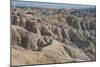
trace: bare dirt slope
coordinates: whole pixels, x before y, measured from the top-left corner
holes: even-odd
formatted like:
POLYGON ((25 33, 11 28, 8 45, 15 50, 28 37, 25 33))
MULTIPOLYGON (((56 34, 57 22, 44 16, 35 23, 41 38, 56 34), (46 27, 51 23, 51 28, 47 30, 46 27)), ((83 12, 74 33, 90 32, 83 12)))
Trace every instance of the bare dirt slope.
POLYGON ((16 8, 18 7, 14 8, 12 6, 11 13, 11 52, 12 56, 11 59, 12 65, 22 65, 33 64, 37 64, 56 63, 61 63, 70 62, 89 61, 95 61, 96 54, 95 50, 96 44, 96 26, 96 19, 95 12, 91 12, 84 11, 83 13, 81 9, 68 9, 70 10, 64 9, 59 9, 41 8, 16 8))

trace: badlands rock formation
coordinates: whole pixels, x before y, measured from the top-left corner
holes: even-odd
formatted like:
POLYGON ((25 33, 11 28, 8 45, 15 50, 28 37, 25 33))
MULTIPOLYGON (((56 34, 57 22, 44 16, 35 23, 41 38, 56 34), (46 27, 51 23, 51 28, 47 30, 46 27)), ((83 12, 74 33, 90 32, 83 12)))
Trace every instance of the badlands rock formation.
MULTIPOLYGON (((43 64, 60 63, 71 62, 90 61, 95 61, 96 59, 96 37, 96 16, 95 12, 92 11, 88 9, 88 13, 87 11, 82 12, 82 10, 80 9, 59 9, 41 8, 23 8, 19 7, 13 8, 12 6, 11 11, 11 55, 12 55, 11 59, 12 65, 19 65, 38 64, 43 64)), ((84 10, 86 10, 85 8, 84 10)))

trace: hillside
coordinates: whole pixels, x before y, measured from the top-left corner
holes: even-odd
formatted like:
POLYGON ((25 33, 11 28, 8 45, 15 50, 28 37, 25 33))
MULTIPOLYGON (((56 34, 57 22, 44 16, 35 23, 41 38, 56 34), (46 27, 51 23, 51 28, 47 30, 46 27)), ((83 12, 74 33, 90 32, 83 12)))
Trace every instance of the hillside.
POLYGON ((81 10, 79 9, 63 9, 37 8, 27 8, 21 7, 23 8, 17 7, 12 7, 11 10, 11 55, 12 55, 11 59, 12 65, 18 65, 37 64, 43 64, 60 63, 71 62, 90 61, 95 61, 96 59, 96 16, 95 11, 91 11, 92 9, 90 8, 91 10, 88 9, 88 13, 86 8, 81 10))

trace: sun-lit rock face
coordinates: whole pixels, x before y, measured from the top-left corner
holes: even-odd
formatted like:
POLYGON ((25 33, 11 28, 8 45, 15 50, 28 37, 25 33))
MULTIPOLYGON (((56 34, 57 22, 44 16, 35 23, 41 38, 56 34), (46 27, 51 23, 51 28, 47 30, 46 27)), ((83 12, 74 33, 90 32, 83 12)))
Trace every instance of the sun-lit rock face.
POLYGON ((95 61, 96 59, 96 48, 95 50, 96 44, 96 17, 95 12, 86 12, 88 11, 82 12, 82 10, 80 9, 58 9, 40 8, 19 8, 21 7, 17 8, 17 7, 13 9, 13 7, 12 6, 11 15, 11 37, 12 61, 12 65, 22 65, 33 64, 37 64, 56 63, 61 63, 70 62, 89 61, 95 61))

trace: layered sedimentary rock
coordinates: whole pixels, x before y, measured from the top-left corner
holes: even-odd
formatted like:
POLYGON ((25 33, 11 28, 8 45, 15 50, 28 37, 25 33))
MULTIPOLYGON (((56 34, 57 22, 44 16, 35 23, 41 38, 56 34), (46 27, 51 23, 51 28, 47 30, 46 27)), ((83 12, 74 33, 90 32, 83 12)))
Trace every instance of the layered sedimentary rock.
POLYGON ((89 61, 94 61, 96 56, 96 48, 95 50, 96 44, 96 23, 96 19, 95 12, 88 12, 88 14, 86 10, 84 14, 81 10, 75 9, 59 9, 41 8, 22 8, 18 7, 14 8, 12 6, 11 15, 11 37, 12 61, 12 65, 20 65, 33 64, 37 64, 56 63, 61 63, 70 62, 89 61))

